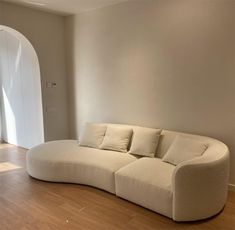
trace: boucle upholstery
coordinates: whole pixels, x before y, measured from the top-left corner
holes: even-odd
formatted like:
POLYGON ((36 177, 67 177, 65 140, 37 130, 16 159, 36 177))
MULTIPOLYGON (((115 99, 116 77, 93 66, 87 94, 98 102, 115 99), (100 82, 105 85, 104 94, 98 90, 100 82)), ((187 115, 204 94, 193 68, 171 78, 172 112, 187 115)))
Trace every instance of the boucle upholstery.
MULTIPOLYGON (((77 141, 72 140, 56 141, 45 143, 30 149, 27 153, 27 171, 33 177, 43 180, 57 182, 69 182, 90 185, 118 195, 123 198, 131 201, 178 221, 189 221, 202 219, 210 217, 216 214, 222 209, 225 204, 227 196, 227 187, 229 172, 229 151, 226 145, 219 141, 211 138, 195 135, 163 130, 162 130, 155 158, 139 157, 126 153, 98 149, 78 146, 77 141), (180 163, 176 166, 170 164, 162 161, 162 157, 164 156, 177 135, 188 137, 208 144, 208 147, 202 156, 180 163)), ((128 126, 124 125, 124 127, 130 127, 137 128, 134 126, 128 126)))
POLYGON ((115 172, 122 167, 136 160, 136 157, 131 155, 118 152, 78 146, 77 141, 71 140, 65 140, 63 141, 55 141, 46 143, 35 147, 28 151, 27 156, 27 170, 30 175, 38 179, 56 182, 66 182, 84 184, 93 186, 115 194, 114 172, 115 172))
POLYGON ((116 195, 131 201, 152 210, 172 218, 172 202, 173 198, 172 187, 172 175, 176 166, 163 162, 161 159, 144 157, 124 167, 117 171, 115 175, 116 191, 116 195))

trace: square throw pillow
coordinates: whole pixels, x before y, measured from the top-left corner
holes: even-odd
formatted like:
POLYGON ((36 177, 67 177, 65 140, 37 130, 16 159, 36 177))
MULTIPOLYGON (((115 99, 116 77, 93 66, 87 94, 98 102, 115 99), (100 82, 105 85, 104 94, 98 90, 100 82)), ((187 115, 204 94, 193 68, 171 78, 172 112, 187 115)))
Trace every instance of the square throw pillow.
POLYGON ((108 126, 106 132, 104 139, 100 147, 101 149, 112 150, 122 152, 127 152, 127 148, 131 138, 133 131, 131 128, 122 127, 108 126))
POLYGON ((93 123, 86 123, 85 128, 80 137, 79 145, 82 146, 92 147, 95 148, 99 148, 99 147, 101 144, 105 135, 105 134, 107 127, 106 125, 93 123))
POLYGON ((177 165, 181 163, 181 162, 189 160, 200 156, 204 153, 208 146, 207 144, 199 141, 192 138, 180 136, 177 136, 169 148, 162 160, 165 162, 172 163, 170 164, 177 165))
POLYGON ((160 129, 155 129, 140 127, 139 127, 135 129, 133 134, 131 147, 129 153, 142 156, 153 157, 155 156, 155 154, 157 147, 161 131, 160 129))

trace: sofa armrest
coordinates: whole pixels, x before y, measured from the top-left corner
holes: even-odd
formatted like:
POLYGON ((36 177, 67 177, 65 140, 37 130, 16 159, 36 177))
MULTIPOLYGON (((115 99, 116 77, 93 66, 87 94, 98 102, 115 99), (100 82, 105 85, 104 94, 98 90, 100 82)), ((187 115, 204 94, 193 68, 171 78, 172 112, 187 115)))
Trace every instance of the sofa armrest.
POLYGON ((218 213, 224 207, 227 197, 229 170, 229 151, 226 145, 220 142, 208 148, 201 158, 199 157, 182 163, 177 166, 174 171, 172 180, 173 202, 173 219, 177 221, 191 221, 210 217, 218 213))

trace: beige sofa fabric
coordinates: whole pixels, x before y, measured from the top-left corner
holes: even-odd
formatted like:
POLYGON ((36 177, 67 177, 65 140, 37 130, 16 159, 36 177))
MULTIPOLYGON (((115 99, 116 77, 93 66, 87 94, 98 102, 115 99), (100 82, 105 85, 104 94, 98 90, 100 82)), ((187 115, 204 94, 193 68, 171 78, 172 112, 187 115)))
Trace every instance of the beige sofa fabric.
POLYGON ((154 157, 157 147, 161 132, 161 130, 159 129, 154 129, 148 128, 138 127, 134 130, 131 146, 129 153, 142 156, 154 157))
POLYGON ((170 163, 174 165, 177 165, 184 161, 186 161, 192 159, 196 157, 200 157, 205 151, 207 148, 207 144, 203 142, 196 140, 192 138, 186 137, 180 136, 182 135, 177 135, 173 142, 169 148, 167 152, 163 158, 163 161, 170 163))
POLYGON ((227 197, 227 192, 229 172, 229 152, 227 147, 222 142, 207 138, 211 143, 210 147, 205 152, 202 157, 191 160, 180 164, 176 167, 172 178, 173 200, 173 219, 179 221, 188 221, 204 219, 212 216, 218 213, 224 207, 227 197))
POLYGON ((172 191, 172 176, 175 166, 167 163, 163 162, 159 159, 146 158, 144 157, 122 168, 116 172, 115 177, 116 191, 116 195, 131 201, 149 209, 153 210, 169 217, 172 217, 172 202, 173 198, 172 191))
POLYGON ((212 216, 218 213, 222 209, 225 204, 227 195, 228 188, 229 166, 229 151, 226 145, 219 141, 212 138, 196 135, 166 130, 162 131, 157 151, 157 157, 162 158, 166 153, 176 137, 179 135, 203 142, 208 144, 208 147, 201 157, 183 162, 176 166, 174 172, 172 179, 173 205, 173 219, 177 221, 188 221, 204 219, 212 216))
POLYGON ((81 147, 77 145, 77 141, 69 140, 63 141, 55 141, 46 143, 35 147, 28 151, 27 156, 27 170, 30 175, 36 178, 43 180, 57 182, 67 182, 84 184, 94 186, 103 189, 112 193, 115 193, 114 171, 115 172, 122 167, 136 160, 136 157, 129 154, 123 154, 119 152, 103 150, 85 147, 81 147))
POLYGON ((81 146, 85 146, 89 147, 98 148, 101 144, 105 135, 105 134, 107 127, 106 125, 102 124, 90 123, 86 123, 86 124, 82 133, 79 139, 79 145, 81 146))
MULTIPOLYGON (((195 135, 164 130, 162 130, 156 156, 155 158, 145 157, 139 159, 135 156, 131 154, 78 146, 77 141, 71 140, 49 142, 35 147, 31 149, 27 152, 27 171, 31 176, 42 180, 58 182, 69 182, 89 185, 103 189, 131 201, 178 221, 187 221, 198 220, 213 216, 219 212, 225 204, 227 195, 227 187, 229 171, 229 151, 226 145, 214 139, 206 137, 195 135), (208 147, 201 157, 185 161, 175 166, 162 161, 162 159, 168 150, 177 135, 193 139, 208 144, 208 147)), ((135 130, 138 126, 123 126, 135 130)), ((110 124, 113 127, 123 127, 120 125, 110 124)))
POLYGON ((130 128, 124 127, 117 127, 108 125, 107 128, 106 133, 104 137, 104 139, 100 147, 101 149, 112 150, 122 152, 127 152, 127 149, 133 132, 134 131, 130 128))

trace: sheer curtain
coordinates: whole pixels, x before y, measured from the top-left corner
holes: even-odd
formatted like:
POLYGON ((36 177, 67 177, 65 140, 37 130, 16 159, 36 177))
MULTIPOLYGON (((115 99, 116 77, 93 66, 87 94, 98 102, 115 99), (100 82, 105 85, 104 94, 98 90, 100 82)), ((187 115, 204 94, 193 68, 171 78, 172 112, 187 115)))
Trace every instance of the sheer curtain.
POLYGON ((30 148, 36 145, 44 142, 43 118, 42 107, 41 84, 39 64, 36 53, 31 44, 20 33, 9 28, 3 27, 6 29, 2 30, 0 24, 0 111, 1 115, 0 131, 1 137, 5 142, 26 148, 30 148))

